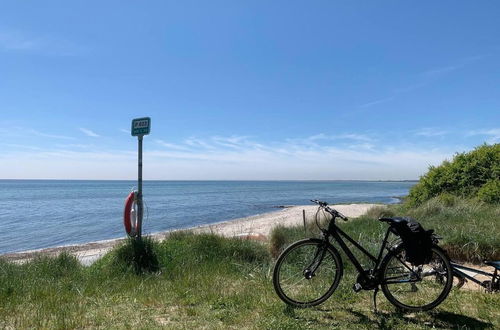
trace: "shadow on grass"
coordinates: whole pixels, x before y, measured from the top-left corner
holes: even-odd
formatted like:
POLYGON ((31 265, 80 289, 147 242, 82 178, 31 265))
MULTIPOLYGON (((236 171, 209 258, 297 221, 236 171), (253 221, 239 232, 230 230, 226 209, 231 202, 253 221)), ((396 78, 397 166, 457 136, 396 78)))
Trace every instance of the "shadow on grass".
POLYGON ((283 314, 290 318, 303 322, 309 325, 314 324, 318 326, 325 327, 339 326, 342 324, 342 320, 340 320, 332 315, 333 310, 318 307, 306 308, 300 308, 292 307, 287 305, 283 309, 283 314), (303 315, 301 315, 300 311, 305 311, 307 310, 317 312, 321 314, 320 318, 303 315))
POLYGON ((381 329, 389 329, 394 327, 394 323, 398 321, 402 321, 407 324, 413 324, 428 327, 448 329, 453 328, 459 328, 463 327, 475 329, 483 329, 494 328, 494 325, 468 316, 449 312, 433 312, 411 313, 400 311, 389 313, 376 313, 376 320, 371 320, 364 314, 353 310, 349 310, 350 313, 357 316, 361 322, 371 322, 377 325, 381 329))
POLYGON ((303 310, 287 306, 282 310, 285 316, 320 326, 338 326, 346 322, 352 326, 359 325, 369 325, 381 329, 392 329, 409 324, 414 324, 419 326, 448 329, 465 327, 475 329, 487 329, 494 328, 493 324, 471 317, 459 314, 444 311, 431 313, 406 313, 401 311, 372 313, 372 312, 365 313, 348 308, 342 310, 347 314, 343 319, 338 318, 331 315, 333 309, 317 308, 313 308, 312 311, 317 312, 322 317, 314 317, 302 315, 298 315, 295 311, 303 310))
POLYGON ((466 326, 475 329, 481 329, 494 328, 494 325, 490 323, 484 322, 474 318, 454 313, 448 312, 439 312, 433 315, 435 319, 443 323, 449 327, 459 327, 466 326))

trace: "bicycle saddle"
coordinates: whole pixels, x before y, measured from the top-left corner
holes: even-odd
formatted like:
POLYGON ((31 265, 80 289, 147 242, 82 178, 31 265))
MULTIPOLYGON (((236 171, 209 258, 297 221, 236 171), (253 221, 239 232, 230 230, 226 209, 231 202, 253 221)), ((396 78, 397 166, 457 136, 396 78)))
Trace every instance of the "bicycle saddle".
POLYGON ((484 261, 485 264, 488 265, 492 266, 497 269, 500 270, 500 261, 484 261))
POLYGON ((407 217, 382 217, 378 219, 378 220, 382 222, 386 222, 392 224, 404 224, 414 219, 407 217))

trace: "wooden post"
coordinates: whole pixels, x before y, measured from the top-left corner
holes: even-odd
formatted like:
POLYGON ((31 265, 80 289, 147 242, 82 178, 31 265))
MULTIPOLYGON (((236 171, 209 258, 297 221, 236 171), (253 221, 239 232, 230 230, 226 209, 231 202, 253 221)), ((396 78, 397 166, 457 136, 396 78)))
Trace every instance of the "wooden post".
POLYGON ((306 222, 305 209, 303 209, 303 219, 304 233, 306 233, 306 222))

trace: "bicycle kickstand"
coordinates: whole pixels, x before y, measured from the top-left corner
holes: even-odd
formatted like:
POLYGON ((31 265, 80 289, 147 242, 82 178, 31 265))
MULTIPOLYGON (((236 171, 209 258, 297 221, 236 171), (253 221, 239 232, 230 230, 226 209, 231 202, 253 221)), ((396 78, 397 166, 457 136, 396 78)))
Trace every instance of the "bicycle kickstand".
POLYGON ((379 286, 377 286, 374 290, 373 297, 374 313, 378 313, 376 300, 376 296, 379 290, 379 286))

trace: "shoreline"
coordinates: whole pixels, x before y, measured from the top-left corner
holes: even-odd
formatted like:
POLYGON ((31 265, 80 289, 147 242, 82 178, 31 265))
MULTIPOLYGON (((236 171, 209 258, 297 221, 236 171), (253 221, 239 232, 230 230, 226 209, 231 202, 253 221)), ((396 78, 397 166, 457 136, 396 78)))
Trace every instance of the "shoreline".
MULTIPOLYGON (((303 218, 302 213, 305 209, 307 223, 312 220, 317 209, 317 205, 305 205, 301 206, 286 206, 275 211, 204 225, 161 232, 151 233, 147 235, 157 240, 162 240, 168 237, 171 233, 181 231, 191 231, 195 233, 213 233, 228 237, 238 237, 246 239, 265 240, 274 227, 279 226, 294 226, 303 224, 303 218)), ((118 244, 124 241, 126 238, 120 238, 77 244, 2 254, 0 258, 11 262, 22 263, 26 262, 38 256, 56 256, 62 252, 66 252, 75 256, 84 265, 88 266, 100 258, 118 244)), ((357 203, 355 204, 340 204, 331 206, 348 217, 355 218, 364 214, 371 208, 375 206, 384 206, 384 204, 377 204, 357 203)))

